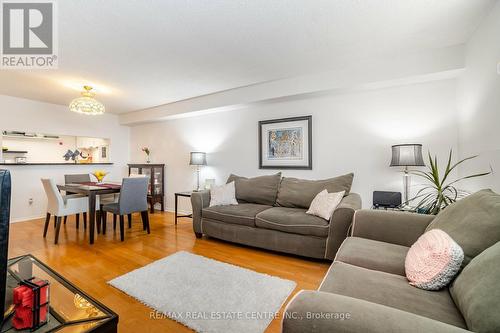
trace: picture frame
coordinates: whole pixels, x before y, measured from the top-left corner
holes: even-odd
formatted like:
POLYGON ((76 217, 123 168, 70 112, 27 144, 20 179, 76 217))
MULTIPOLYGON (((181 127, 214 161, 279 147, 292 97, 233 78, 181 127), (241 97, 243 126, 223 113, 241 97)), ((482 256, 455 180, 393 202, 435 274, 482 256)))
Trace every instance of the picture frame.
POLYGON ((259 169, 283 169, 312 170, 312 115, 277 119, 259 121, 259 169))

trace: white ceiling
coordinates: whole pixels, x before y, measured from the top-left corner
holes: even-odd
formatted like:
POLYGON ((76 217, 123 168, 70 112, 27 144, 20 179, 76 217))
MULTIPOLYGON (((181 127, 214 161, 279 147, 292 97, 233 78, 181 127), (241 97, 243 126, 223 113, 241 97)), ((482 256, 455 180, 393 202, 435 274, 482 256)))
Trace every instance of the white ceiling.
POLYGON ((0 93, 59 104, 67 104, 79 94, 74 87, 88 83, 97 86, 99 100, 105 103, 108 112, 123 113, 234 88, 283 78, 335 69, 350 65, 363 58, 390 57, 464 43, 494 3, 494 0, 277 0, 139 0, 135 1, 113 0, 68 0, 58 1, 59 47, 59 70, 30 71, 0 70, 0 93))

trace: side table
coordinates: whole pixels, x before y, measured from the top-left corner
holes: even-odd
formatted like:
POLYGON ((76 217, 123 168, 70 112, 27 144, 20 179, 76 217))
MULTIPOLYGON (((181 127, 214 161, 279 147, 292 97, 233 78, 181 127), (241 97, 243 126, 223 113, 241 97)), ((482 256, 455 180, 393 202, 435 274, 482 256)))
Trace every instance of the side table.
POLYGON ((414 208, 410 207, 377 207, 373 206, 372 209, 376 210, 395 211, 402 212, 415 213, 419 213, 414 208))
POLYGON ((184 197, 188 197, 190 198, 192 194, 192 191, 186 191, 182 192, 177 192, 173 195, 175 195, 175 225, 177 225, 177 222, 178 218, 185 217, 187 217, 192 218, 192 214, 183 215, 179 215, 178 212, 178 200, 179 196, 184 197))

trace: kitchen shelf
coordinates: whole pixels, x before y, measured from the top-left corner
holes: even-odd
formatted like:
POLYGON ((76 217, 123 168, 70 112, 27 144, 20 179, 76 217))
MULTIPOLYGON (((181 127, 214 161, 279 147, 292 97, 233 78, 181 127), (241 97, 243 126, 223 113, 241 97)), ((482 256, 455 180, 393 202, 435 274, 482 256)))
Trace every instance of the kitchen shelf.
POLYGON ((1 137, 8 139, 12 139, 31 140, 60 140, 60 137, 58 136, 51 136, 47 137, 43 136, 33 136, 13 135, 5 135, 5 134, 1 137))
POLYGON ((29 152, 27 151, 20 151, 9 150, 5 151, 2 151, 3 154, 9 154, 7 153, 16 154, 24 154, 29 152))
POLYGON ((29 163, 0 163, 0 165, 7 166, 17 166, 36 165, 55 165, 74 166, 79 166, 98 165, 113 165, 113 163, 63 163, 52 163, 48 162, 44 163, 45 162, 37 163, 31 163, 27 162, 29 163))

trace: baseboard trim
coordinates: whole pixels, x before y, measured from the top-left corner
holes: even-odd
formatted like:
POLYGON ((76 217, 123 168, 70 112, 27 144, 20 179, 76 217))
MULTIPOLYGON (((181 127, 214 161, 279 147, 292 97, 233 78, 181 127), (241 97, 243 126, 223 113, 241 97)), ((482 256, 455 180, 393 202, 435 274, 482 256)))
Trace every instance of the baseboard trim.
MULTIPOLYGON (((192 213, 192 211, 178 210, 178 214, 185 215, 193 214, 192 213)), ((175 209, 171 207, 166 207, 165 210, 165 212, 168 212, 175 213, 175 209)))
MULTIPOLYGON (((34 216, 30 216, 18 218, 14 218, 10 220, 10 223, 14 223, 27 222, 33 220, 41 219, 46 217, 46 215, 38 215, 34 216)), ((192 214, 192 211, 178 210, 178 214, 183 215, 187 215, 192 214)), ((171 207, 166 207, 164 211, 166 212, 175 213, 175 209, 171 207)), ((159 209, 154 208, 158 211, 159 209)))
POLYGON ((45 215, 42 215, 38 216, 31 216, 19 218, 14 218, 10 220, 10 223, 14 223, 25 222, 33 220, 45 218, 47 216, 45 215))

